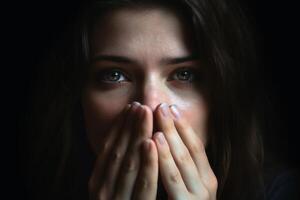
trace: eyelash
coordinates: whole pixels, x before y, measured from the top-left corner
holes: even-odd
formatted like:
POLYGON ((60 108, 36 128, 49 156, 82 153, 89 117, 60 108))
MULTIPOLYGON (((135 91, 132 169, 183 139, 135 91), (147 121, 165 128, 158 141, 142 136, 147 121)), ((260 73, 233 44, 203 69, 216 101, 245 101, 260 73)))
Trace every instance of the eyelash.
MULTIPOLYGON (((108 80, 104 80, 105 78, 109 78, 110 75, 114 75, 112 74, 115 73, 123 74, 124 77, 130 81, 130 80, 127 75, 122 72, 123 71, 117 68, 112 68, 114 69, 106 69, 101 71, 97 73, 97 78, 96 76, 97 81, 104 83, 113 84, 117 83, 119 84, 123 82, 124 80, 119 81, 120 77, 119 79, 114 81, 108 80)), ((181 80, 177 78, 167 80, 177 80, 181 82, 185 82, 190 83, 194 81, 196 75, 195 70, 194 68, 190 67, 184 67, 177 69, 173 74, 172 72, 172 77, 175 75, 180 73, 181 72, 188 72, 190 73, 190 77, 186 80, 181 80)))

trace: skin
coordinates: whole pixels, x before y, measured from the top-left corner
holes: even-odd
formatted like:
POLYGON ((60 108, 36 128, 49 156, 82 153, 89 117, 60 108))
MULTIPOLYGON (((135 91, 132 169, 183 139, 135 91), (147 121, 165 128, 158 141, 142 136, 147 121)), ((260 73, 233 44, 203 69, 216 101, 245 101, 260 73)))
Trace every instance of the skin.
POLYGON ((198 59, 191 56, 194 52, 192 36, 182 19, 170 10, 162 8, 134 9, 125 8, 112 11, 99 19, 93 31, 91 51, 92 61, 88 82, 82 97, 82 103, 89 142, 93 150, 98 157, 89 184, 91 199, 155 199, 157 191, 158 172, 160 172, 163 184, 168 194, 169 199, 215 199, 217 187, 217 180, 209 165, 204 148, 207 139, 206 128, 206 120, 208 116, 208 108, 203 94, 194 80, 190 82, 182 78, 177 70, 186 67, 198 70, 204 67, 198 59), (119 68, 119 76, 112 76, 112 71, 103 74, 103 70, 119 68), (174 63, 169 59, 191 57, 180 63, 174 63), (176 118, 170 107, 175 107, 181 116, 176 118), (163 114, 162 110, 166 110, 167 115, 163 114))

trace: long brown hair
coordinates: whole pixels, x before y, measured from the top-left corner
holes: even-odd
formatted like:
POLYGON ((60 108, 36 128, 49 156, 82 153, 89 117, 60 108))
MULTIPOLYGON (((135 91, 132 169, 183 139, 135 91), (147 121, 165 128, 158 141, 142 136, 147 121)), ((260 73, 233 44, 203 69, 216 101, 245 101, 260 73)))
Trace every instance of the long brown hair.
MULTIPOLYGON (((36 96, 33 106, 34 110, 30 118, 28 144, 26 160, 30 180, 28 184, 32 191, 42 181, 47 185, 36 194, 42 196, 58 193, 63 190, 67 178, 66 174, 71 174, 69 167, 74 167, 72 163, 78 148, 78 134, 83 127, 78 126, 83 120, 81 115, 80 98, 84 86, 89 64, 89 37, 95 19, 112 9, 123 7, 156 5, 169 7, 183 16, 192 29, 195 41, 197 45, 199 56, 206 65, 210 75, 206 79, 209 86, 209 91, 208 95, 210 111, 208 128, 210 136, 207 148, 207 152, 211 166, 218 179, 218 199, 255 199, 263 187, 262 171, 263 152, 261 134, 263 127, 263 111, 261 83, 259 77, 255 43, 251 34, 248 21, 245 17, 242 10, 235 1, 217 0, 174 0, 170 1, 124 0, 101 0, 89 2, 78 16, 79 17, 59 43, 64 44, 55 47, 43 67, 40 74, 36 89, 36 96)), ((80 172, 81 168, 76 171, 80 172)))

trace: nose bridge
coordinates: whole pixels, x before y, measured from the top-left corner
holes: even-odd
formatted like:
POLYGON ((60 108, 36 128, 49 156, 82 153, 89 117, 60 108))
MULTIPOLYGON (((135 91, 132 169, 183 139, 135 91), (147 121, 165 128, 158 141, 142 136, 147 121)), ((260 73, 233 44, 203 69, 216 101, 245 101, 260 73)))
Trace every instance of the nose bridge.
POLYGON ((153 112, 159 104, 163 102, 168 102, 168 100, 164 85, 163 84, 159 79, 152 76, 153 77, 146 78, 143 83, 141 88, 141 93, 140 101, 141 103, 150 107, 153 112))

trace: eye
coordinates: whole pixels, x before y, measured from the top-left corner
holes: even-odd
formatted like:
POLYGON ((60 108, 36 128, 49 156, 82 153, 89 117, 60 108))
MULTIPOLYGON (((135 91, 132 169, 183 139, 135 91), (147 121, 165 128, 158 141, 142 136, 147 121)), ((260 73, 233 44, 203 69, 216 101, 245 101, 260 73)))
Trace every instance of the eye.
POLYGON ((171 80, 178 80, 182 82, 193 82, 195 78, 195 70, 193 68, 189 68, 185 67, 175 71, 176 72, 172 74, 172 76, 171 80))
POLYGON ((127 77, 121 70, 117 69, 107 69, 97 72, 96 76, 96 80, 100 82, 111 83, 120 83, 126 81, 128 79, 127 77))

